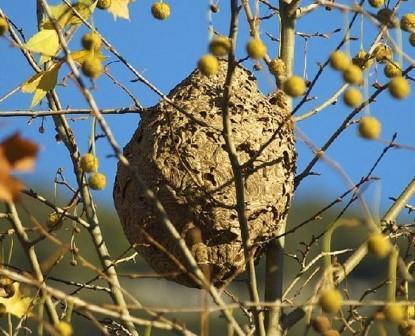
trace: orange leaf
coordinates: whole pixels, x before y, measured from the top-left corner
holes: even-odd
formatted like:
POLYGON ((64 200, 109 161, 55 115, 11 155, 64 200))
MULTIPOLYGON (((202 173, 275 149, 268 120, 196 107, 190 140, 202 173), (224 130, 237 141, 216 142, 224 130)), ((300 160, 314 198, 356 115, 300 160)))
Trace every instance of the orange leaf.
POLYGON ((19 133, 16 133, 0 143, 0 164, 2 155, 9 163, 11 168, 15 170, 22 171, 26 171, 32 169, 34 165, 36 156, 38 151, 38 146, 34 143, 30 141, 26 140, 21 137, 19 133))

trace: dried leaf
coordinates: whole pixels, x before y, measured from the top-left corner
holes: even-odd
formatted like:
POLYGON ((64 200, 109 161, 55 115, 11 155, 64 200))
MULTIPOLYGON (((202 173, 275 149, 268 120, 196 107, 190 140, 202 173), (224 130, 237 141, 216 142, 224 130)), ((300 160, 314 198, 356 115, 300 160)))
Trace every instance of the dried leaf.
POLYGON ((33 100, 32 98, 31 108, 35 106, 46 96, 47 92, 53 90, 57 83, 58 72, 62 63, 55 63, 47 70, 36 74, 24 83, 21 88, 22 92, 27 93, 34 93, 33 100))
POLYGON ((12 297, 8 298, 0 298, 0 304, 3 304, 5 307, 5 312, 17 316, 19 319, 30 314, 30 309, 34 299, 30 297, 26 297, 21 293, 20 288, 20 283, 14 283, 13 285, 15 288, 15 293, 12 297))
POLYGON ((29 170, 33 168, 38 150, 38 146, 32 142, 22 138, 19 133, 15 133, 0 144, 0 157, 3 156, 8 162, 10 166, 13 170, 24 171, 29 170))
POLYGON ((0 200, 8 202, 15 202, 19 199, 20 192, 24 187, 23 183, 18 180, 12 176, 11 176, 7 174, 0 173, 0 200))
POLYGON ((118 17, 129 20, 129 10, 128 5, 133 1, 129 0, 111 0, 111 5, 108 10, 113 16, 115 20, 118 17))
POLYGON ((59 39, 57 33, 54 29, 43 29, 31 37, 25 45, 27 49, 33 52, 40 53, 40 54, 52 57, 56 55, 60 48, 59 39))

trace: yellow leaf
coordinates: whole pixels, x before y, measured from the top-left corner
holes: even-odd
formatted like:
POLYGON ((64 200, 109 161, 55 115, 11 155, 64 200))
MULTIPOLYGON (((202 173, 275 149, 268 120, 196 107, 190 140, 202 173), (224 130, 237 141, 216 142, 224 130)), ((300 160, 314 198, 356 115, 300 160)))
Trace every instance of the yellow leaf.
POLYGON ((35 106, 46 96, 47 92, 52 90, 56 86, 57 80, 58 72, 62 63, 54 63, 48 70, 38 73, 33 76, 23 84, 21 90, 25 93, 34 93, 33 100, 32 98, 31 108, 35 106))
POLYGON ((109 12, 113 14, 114 20, 118 17, 129 20, 129 10, 128 5, 133 1, 129 0, 111 0, 111 5, 108 9, 109 12))
POLYGON ((73 61, 74 61, 81 64, 82 63, 88 58, 92 56, 94 56, 101 60, 102 62, 105 58, 105 57, 99 50, 98 52, 93 50, 92 51, 84 50, 80 50, 78 51, 72 52, 70 55, 73 61))
MULTIPOLYGON (((96 7, 96 2, 84 1, 80 1, 80 2, 73 5, 73 7, 84 20, 88 20, 89 18, 92 14, 96 7)), ((72 11, 72 17, 68 20, 67 24, 70 25, 78 25, 82 23, 82 20, 76 15, 72 11)))
POLYGON ((3 304, 5 307, 5 313, 9 313, 16 316, 20 318, 29 314, 30 314, 30 308, 33 302, 33 298, 23 296, 20 290, 20 283, 14 283, 13 285, 15 288, 15 293, 12 297, 8 298, 0 298, 0 304, 3 304))
POLYGON ((26 48, 31 51, 52 57, 56 55, 60 47, 59 40, 57 33, 55 30, 48 29, 44 29, 33 35, 25 45, 26 48))
MULTIPOLYGON (((64 3, 57 5, 53 6, 49 6, 50 12, 51 10, 51 15, 58 23, 62 28, 66 25, 71 17, 72 17, 73 13, 69 6, 65 3, 64 3)), ((52 22, 47 18, 45 18, 42 23, 41 26, 42 29, 54 29, 52 22)))

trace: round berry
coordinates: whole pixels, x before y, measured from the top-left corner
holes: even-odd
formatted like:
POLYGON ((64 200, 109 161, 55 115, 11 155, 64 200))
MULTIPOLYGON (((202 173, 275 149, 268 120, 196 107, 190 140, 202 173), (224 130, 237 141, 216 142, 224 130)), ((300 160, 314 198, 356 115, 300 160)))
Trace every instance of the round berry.
POLYGON ((415 33, 411 33, 409 37, 409 42, 411 45, 411 46, 415 47, 415 33))
POLYGON ((369 0, 369 4, 373 7, 376 8, 380 8, 382 5, 383 7, 384 1, 385 0, 369 0))
POLYGON ((46 223, 49 228, 53 228, 57 226, 63 219, 63 216, 60 214, 56 212, 50 212, 47 219, 47 223, 46 223))
POLYGON ((306 89, 306 85, 304 80, 302 77, 296 76, 291 76, 284 81, 283 86, 283 90, 287 95, 292 97, 296 97, 300 96, 304 94, 306 89))
POLYGON ((396 62, 389 62, 385 65, 384 69, 384 73, 386 77, 391 78, 398 77, 402 76, 402 72, 399 66, 396 62))
POLYGON ((6 19, 0 17, 0 36, 2 36, 8 31, 9 27, 9 25, 6 19))
POLYGON ((328 330, 330 330, 331 326, 331 323, 328 317, 324 315, 321 315, 317 316, 311 320, 311 324, 313 328, 316 332, 321 334, 322 333, 328 330))
POLYGON ((386 257, 390 252, 392 248, 392 245, 388 237, 381 233, 372 233, 369 237, 367 241, 367 245, 369 253, 370 253, 377 257, 382 258, 386 257))
POLYGON ((324 290, 323 290, 321 294, 319 299, 319 303, 324 312, 332 314, 337 313, 340 309, 343 301, 341 293, 337 290, 333 288, 329 288, 324 290))
POLYGON ((354 108, 358 107, 361 103, 363 99, 363 97, 360 91, 356 88, 349 88, 344 94, 343 99, 345 104, 349 106, 354 108))
POLYGON ((265 45, 260 38, 253 38, 247 43, 246 48, 246 50, 249 56, 254 59, 261 59, 266 55, 267 51, 267 49, 265 45))
POLYGON ((110 7, 111 7, 112 1, 110 0, 98 0, 97 3, 97 7, 100 9, 106 10, 107 9, 110 7))
POLYGON ((337 330, 333 329, 331 329, 326 331, 321 335, 326 336, 340 336, 340 334, 337 330))
POLYGON ((102 42, 101 38, 99 34, 95 32, 88 32, 90 33, 86 33, 82 38, 81 43, 83 47, 85 50, 89 50, 98 51, 101 47, 102 42))
POLYGON ((399 77, 395 77, 390 80, 388 87, 389 91, 392 96, 397 99, 403 99, 407 97, 410 93, 411 90, 409 82, 404 78, 400 76, 399 77))
POLYGON ((82 63, 82 67, 81 68, 84 75, 93 79, 97 78, 101 75, 103 71, 103 67, 100 59, 96 57, 89 57, 82 63))
POLYGON ((384 44, 378 44, 375 48, 372 53, 372 57, 376 59, 377 62, 382 63, 389 60, 389 61, 392 60, 393 54, 392 49, 386 45, 384 44))
POLYGON ((94 190, 101 190, 105 188, 106 186, 106 177, 104 174, 100 173, 93 173, 93 174, 89 176, 88 181, 89 186, 94 190))
POLYGON ((387 8, 383 8, 379 10, 376 16, 380 23, 390 28, 393 28, 398 26, 399 25, 399 21, 397 20, 396 16, 391 9, 387 8))
POLYGON ((279 77, 284 76, 286 73, 286 68, 285 64, 283 60, 279 58, 276 58, 269 63, 269 70, 274 76, 279 77))
POLYGON ((350 84, 361 84, 363 81, 363 74, 360 68, 356 65, 352 64, 353 65, 348 66, 343 73, 343 77, 344 81, 350 84))
POLYGON ((198 68, 202 74, 209 77, 210 76, 215 75, 218 71, 219 67, 219 63, 216 57, 212 55, 208 54, 201 57, 198 62, 198 68))
POLYGON ((91 153, 87 153, 82 156, 80 160, 80 164, 81 168, 84 172, 89 173, 95 172, 97 171, 99 166, 99 162, 97 157, 91 153))
POLYGON ((214 4, 210 5, 210 11, 213 13, 218 13, 220 9, 218 5, 219 4, 214 4))
POLYGON ((157 2, 152 5, 151 10, 153 17, 159 20, 163 20, 167 19, 170 15, 170 7, 167 3, 161 2, 157 2))
POLYGON ((232 47, 231 42, 229 38, 224 36, 218 36, 214 38, 210 41, 209 47, 209 51, 215 56, 219 57, 228 55, 232 47))
POLYGON ((401 323, 405 318, 405 311, 404 306, 397 303, 388 303, 384 308, 383 312, 385 316, 386 319, 392 323, 397 324, 401 323))
POLYGON ((409 32, 415 32, 415 13, 410 13, 403 15, 400 21, 400 26, 402 30, 409 32))
POLYGON ((353 57, 352 62, 352 63, 362 69, 366 69, 370 67, 373 63, 374 62, 373 60, 367 52, 363 50, 361 50, 353 57))
POLYGON ((59 321, 55 326, 55 328, 59 336, 71 336, 73 333, 73 329, 71 325, 67 322, 63 321, 59 321))
POLYGON ((350 60, 347 54, 341 51, 337 50, 338 51, 333 52, 330 57, 330 66, 336 70, 343 71, 350 65, 350 60))
POLYGON ((380 138, 379 137, 381 132, 381 123, 375 117, 369 116, 365 116, 360 119, 359 123, 358 130, 360 136, 366 139, 371 139, 371 140, 380 138))

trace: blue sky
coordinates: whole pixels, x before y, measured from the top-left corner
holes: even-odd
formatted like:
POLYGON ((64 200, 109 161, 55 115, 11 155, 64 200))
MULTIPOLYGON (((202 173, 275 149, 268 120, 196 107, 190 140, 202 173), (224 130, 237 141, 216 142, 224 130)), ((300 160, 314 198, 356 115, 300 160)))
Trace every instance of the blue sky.
MULTIPOLYGON (((181 0, 169 2, 173 12, 168 20, 161 22, 153 19, 150 13, 151 1, 141 0, 130 5, 131 20, 114 20, 107 12, 96 10, 93 23, 105 37, 148 79, 161 90, 166 93, 189 74, 194 68, 199 57, 206 52, 208 40, 208 1, 181 0)), ((41 184, 52 190, 54 172, 62 166, 69 181, 73 181, 69 158, 63 145, 55 142, 53 124, 49 117, 44 121, 45 133, 39 134, 40 118, 29 123, 28 118, 1 118, 0 123, 2 137, 18 130, 41 145, 42 149, 35 172, 26 178, 29 186, 41 184)), ((397 196, 415 173, 415 152, 407 150, 391 150, 374 174, 382 178, 366 192, 368 201, 376 213, 380 198, 382 208, 390 204, 388 196, 397 196)), ((357 182, 368 170, 385 146, 380 142, 370 142, 356 136, 356 127, 352 126, 336 141, 327 154, 341 166, 353 181, 357 182)), ((398 132, 398 142, 414 146, 415 105, 413 92, 405 101, 392 100, 385 91, 370 108, 370 112, 381 120, 383 126, 382 137, 389 140, 394 132, 398 132)), ((32 71, 17 49, 13 47, 3 38, 0 42, 0 97, 32 76, 32 71)), ((321 146, 341 123, 350 110, 340 102, 312 118, 297 125, 317 146, 321 146)), ((321 163, 316 165, 314 170, 322 174, 304 180, 297 193, 297 199, 306 200, 310 197, 329 197, 339 194, 347 188, 337 172, 321 163)), ((330 32, 337 28, 344 28, 344 16, 335 11, 321 9, 299 21, 297 30, 305 33, 330 32)), ((34 1, 14 0, 2 2, 1 7, 14 23, 22 28, 28 39, 36 30, 34 1)), ((311 80, 318 69, 317 62, 323 62, 341 39, 343 33, 336 33, 329 39, 314 38, 308 42, 307 75, 311 80)), ((132 103, 128 96, 113 85, 109 79, 102 76, 97 82, 93 92, 100 108, 127 107, 132 103)), ((342 84, 340 75, 327 68, 312 93, 317 99, 306 104, 297 114, 303 113, 318 105, 337 90, 342 84)), ((111 73, 126 84, 144 106, 150 106, 158 102, 158 97, 142 84, 129 82, 133 77, 121 63, 111 63, 110 68, 111 73)), ((122 115, 106 117, 119 143, 123 146, 128 142, 138 124, 138 115, 122 115)), ((99 200, 110 201, 116 165, 116 159, 105 157, 112 152, 104 139, 97 142, 97 152, 101 159, 101 169, 108 177, 109 185, 105 191, 97 193, 99 200)), ((70 82, 68 87, 59 87, 58 92, 64 106, 84 108, 86 103, 70 82)), ((89 119, 69 121, 76 134, 81 151, 86 151, 91 124, 89 119)), ((268 46, 270 56, 275 58, 278 46, 267 37, 266 32, 278 36, 277 20, 266 20, 261 28, 261 36, 268 46)), ((31 95, 19 93, 0 104, 0 110, 27 109, 30 105, 31 95)), ((229 14, 226 1, 220 1, 220 13, 214 15, 214 29, 220 33, 227 34, 229 14)), ((298 36, 295 64, 295 73, 302 75, 304 67, 304 40, 298 36)), ((273 80, 266 70, 256 72, 261 90, 267 93, 274 89, 273 80)), ((242 12, 238 44, 238 56, 245 57, 244 46, 249 36, 242 12)), ((298 172, 302 170, 312 157, 310 150, 298 141, 298 172)), ((364 46, 368 48, 377 31, 368 23, 364 24, 364 46)), ((381 83, 385 82, 381 66, 371 68, 369 75, 372 82, 376 75, 381 83)), ((80 49, 80 38, 85 30, 81 28, 69 46, 73 50, 80 49)), ((404 33, 404 50, 415 57, 415 52, 406 41, 408 33, 404 33)), ((352 55, 360 49, 360 41, 352 41, 350 47, 352 55)), ((404 2, 402 13, 412 9, 413 1, 404 2)), ((360 36, 360 24, 356 24, 351 36, 360 36)), ((117 61, 112 55, 106 52, 107 62, 117 61)), ((62 69, 60 79, 69 71, 66 67, 62 69)), ((47 109, 46 103, 35 109, 47 109)), ((252 68, 252 63, 246 62, 247 68, 252 68)))

